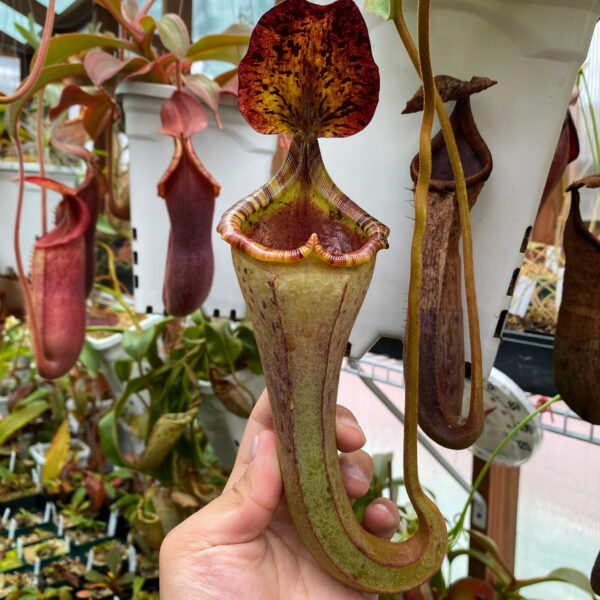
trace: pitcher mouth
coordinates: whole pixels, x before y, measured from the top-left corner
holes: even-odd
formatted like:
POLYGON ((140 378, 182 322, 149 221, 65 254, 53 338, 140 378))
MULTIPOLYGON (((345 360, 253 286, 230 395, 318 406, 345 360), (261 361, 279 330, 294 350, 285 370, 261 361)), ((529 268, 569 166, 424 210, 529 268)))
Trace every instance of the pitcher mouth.
POLYGON ((275 176, 265 185, 236 204, 224 214, 217 228, 224 240, 258 260, 272 262, 297 262, 313 254, 323 261, 335 266, 350 266, 365 263, 372 259, 378 250, 388 248, 389 229, 364 211, 337 188, 329 176, 323 163, 317 138, 298 132, 294 137, 286 160, 275 176))

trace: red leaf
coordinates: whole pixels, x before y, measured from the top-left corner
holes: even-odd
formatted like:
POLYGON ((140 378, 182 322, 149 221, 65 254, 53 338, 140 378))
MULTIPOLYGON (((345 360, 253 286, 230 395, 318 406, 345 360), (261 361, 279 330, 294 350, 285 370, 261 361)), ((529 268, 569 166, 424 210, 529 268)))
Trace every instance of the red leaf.
POLYGON ((71 85, 66 87, 63 91, 58 105, 50 110, 50 116, 52 120, 64 111, 73 106, 80 105, 85 107, 83 121, 85 129, 92 139, 96 139, 102 132, 111 117, 112 112, 116 107, 112 99, 108 93, 103 91, 95 94, 89 94, 76 85, 71 85))
POLYGON ((153 68, 154 64, 143 57, 137 56, 122 61, 111 55, 101 50, 93 50, 88 53, 84 60, 84 67, 89 77, 97 87, 101 87, 103 83, 115 76, 115 75, 120 74, 126 79, 133 76, 147 73, 153 68))
POLYGON ((176 137, 182 136, 185 138, 190 138, 207 126, 207 117, 203 107, 197 100, 185 92, 175 91, 170 99, 164 101, 161 108, 161 117, 162 127, 159 131, 169 136, 176 137))

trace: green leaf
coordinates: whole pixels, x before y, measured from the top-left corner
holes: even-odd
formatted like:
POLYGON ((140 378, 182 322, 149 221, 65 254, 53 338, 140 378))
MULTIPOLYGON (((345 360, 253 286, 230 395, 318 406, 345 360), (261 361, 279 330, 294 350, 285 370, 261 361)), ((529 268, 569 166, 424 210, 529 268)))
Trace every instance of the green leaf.
POLYGON ((80 505, 83 501, 85 498, 87 494, 87 492, 86 488, 82 486, 82 487, 77 488, 75 492, 73 494, 71 501, 71 505, 76 507, 80 505))
POLYGON ((472 540, 476 542, 480 547, 497 561, 501 562, 502 560, 500 556, 499 550, 496 544, 493 539, 479 531, 471 529, 468 530, 468 532, 472 540))
POLYGON ((117 232, 108 221, 104 214, 99 214, 96 226, 96 230, 103 234, 110 235, 117 235, 117 232))
POLYGON ((49 405, 47 401, 40 400, 32 403, 19 410, 12 412, 0 422, 0 446, 2 446, 7 439, 49 409, 49 405))
POLYGON ((112 471, 111 473, 107 474, 107 476, 110 480, 119 479, 131 479, 133 475, 132 474, 130 469, 126 468, 120 468, 112 471))
POLYGON ((83 364, 90 375, 94 378, 96 378, 102 365, 100 353, 94 348, 88 339, 85 339, 84 344, 79 359, 83 364))
POLYGON ((213 34, 202 37, 189 48, 186 59, 192 62, 202 60, 219 60, 237 65, 246 52, 250 37, 250 29, 246 27, 246 30, 237 29, 224 32, 220 34, 213 34))
POLYGON ((557 568, 546 576, 550 580, 562 581, 563 582, 568 583, 576 587, 589 594, 591 598, 595 598, 595 595, 591 587, 590 581, 588 577, 580 571, 570 568, 557 568))
POLYGON ((202 309, 198 309, 190 315, 191 320, 197 325, 201 325, 207 322, 209 322, 209 320, 203 312, 202 309))
POLYGON ((450 563, 456 558, 463 555, 466 555, 474 558, 490 569, 502 583, 507 584, 508 580, 504 572, 499 569, 496 561, 485 553, 471 548, 464 548, 460 549, 452 550, 447 553, 447 558, 450 563))
POLYGON ((181 61, 186 55, 190 47, 189 33, 183 19, 176 14, 172 13, 168 13, 163 16, 158 23, 158 30, 160 39, 166 49, 173 53, 176 58, 181 61))
POLYGON ((133 598, 135 598, 142 590, 145 583, 145 578, 140 576, 136 576, 133 583, 133 598))
POLYGON ((122 344, 125 351, 128 354, 135 360, 142 360, 149 348, 154 335, 153 327, 139 332, 136 330, 128 330, 123 333, 122 344))
MULTIPOLYGON (((37 50, 41 44, 41 39, 35 30, 30 21, 28 29, 17 23, 12 23, 17 30, 31 47, 37 50)), ((31 17, 31 13, 29 16, 31 17)))
POLYGON ((130 50, 135 52, 136 48, 134 44, 121 38, 107 36, 100 34, 76 33, 56 35, 51 39, 44 64, 45 67, 61 63, 69 57, 96 48, 121 48, 130 50))
POLYGON ((133 364, 132 360, 128 359, 117 359, 114 364, 115 373, 116 373, 120 381, 124 382, 128 380, 131 374, 133 364))
POLYGON ((135 573, 131 572, 127 572, 120 577, 118 578, 117 583, 121 586, 126 587, 124 586, 128 586, 133 583, 135 577, 135 573))
POLYGON ((30 394, 20 399, 17 403, 13 410, 13 412, 16 410, 20 410, 34 403, 39 400, 43 399, 45 400, 49 398, 50 392, 48 388, 44 387, 40 387, 35 390, 30 394))
POLYGON ((113 543, 110 548, 106 556, 106 560, 109 571, 116 575, 120 571, 121 561, 121 557, 119 551, 113 543))
POLYGON ((120 509, 128 505, 133 504, 137 504, 140 498, 139 494, 126 494, 112 503, 111 508, 116 509, 120 509))
POLYGON ((11 136, 14 134, 16 118, 24 105, 41 89, 46 85, 51 82, 64 79, 71 76, 85 75, 85 70, 83 64, 79 63, 72 63, 74 64, 57 65, 46 67, 42 69, 38 78, 30 91, 22 98, 14 102, 7 106, 5 114, 5 127, 11 136))
POLYGON ((364 6, 366 10, 386 20, 393 19, 395 11, 395 4, 396 0, 365 0, 364 6))
POLYGON ((145 384, 142 378, 136 378, 129 381, 126 386, 124 393, 115 404, 113 409, 104 415, 100 421, 98 427, 101 444, 103 450, 106 456, 114 465, 119 466, 132 467, 131 463, 126 460, 121 453, 119 443, 117 428, 117 424, 122 410, 129 397, 133 394, 145 388, 145 384))
POLYGON ((244 321, 236 328, 235 336, 242 341, 244 352, 245 364, 254 374, 262 374, 263 370, 261 361, 252 326, 249 321, 244 321))
POLYGON ((107 576, 93 569, 86 572, 84 576, 86 580, 91 582, 98 583, 106 583, 109 581, 107 576))
POLYGON ((234 337, 229 320, 224 320, 207 323, 205 325, 205 332, 208 355, 213 362, 233 369, 236 361, 243 352, 243 346, 242 341, 234 337))

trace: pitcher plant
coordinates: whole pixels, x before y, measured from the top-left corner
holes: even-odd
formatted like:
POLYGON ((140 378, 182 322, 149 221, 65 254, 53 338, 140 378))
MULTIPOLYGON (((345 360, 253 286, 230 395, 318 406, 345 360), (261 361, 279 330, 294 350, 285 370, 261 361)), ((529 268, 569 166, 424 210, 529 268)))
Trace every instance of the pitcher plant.
MULTIPOLYGON (((457 187, 444 135, 441 131, 432 140, 432 171, 426 198, 427 212, 422 255, 422 267, 425 274, 420 290, 419 397, 419 425, 431 439, 448 448, 461 449, 469 446, 481 435, 484 419, 483 404, 480 397, 472 397, 468 415, 463 419, 462 414, 464 379, 464 351, 461 260, 459 251, 461 232, 457 187)), ((442 101, 456 101, 450 120, 465 177, 469 209, 473 206, 492 170, 492 156, 476 125, 470 105, 470 96, 497 83, 485 77, 474 77, 469 81, 462 81, 446 75, 435 76, 437 90, 442 101)), ((423 109, 423 87, 407 104, 403 113, 413 113, 423 109)), ((419 174, 419 154, 413 158, 410 167, 411 176, 416 185, 419 174)))
POLYGON ((553 354, 555 384, 558 392, 569 407, 585 420, 596 425, 600 425, 600 390, 598 386, 598 375, 600 368, 600 241, 583 223, 580 212, 580 199, 579 188, 600 188, 600 174, 595 174, 574 182, 567 188, 571 193, 571 206, 564 233, 565 267, 563 293, 558 315, 553 354))
MULTIPOLYGON (((369 123, 378 101, 379 75, 372 56, 365 22, 352 0, 340 0, 323 7, 301 0, 288 0, 265 13, 254 30, 247 55, 240 64, 238 105, 245 118, 259 133, 294 134, 287 158, 275 176, 265 185, 224 213, 217 229, 232 246, 233 263, 254 326, 273 413, 286 499, 293 521, 306 547, 326 570, 345 584, 363 591, 389 593, 411 589, 428 579, 440 566, 446 549, 445 522, 433 502, 423 493, 418 480, 415 442, 404 455, 407 489, 420 521, 416 534, 399 544, 372 536, 357 523, 342 483, 335 438, 335 408, 340 369, 349 335, 371 280, 377 252, 387 247, 388 228, 362 210, 336 187, 323 165, 317 137, 344 137, 360 131, 369 123)), ((407 424, 416 431, 416 411, 407 410, 407 424)))

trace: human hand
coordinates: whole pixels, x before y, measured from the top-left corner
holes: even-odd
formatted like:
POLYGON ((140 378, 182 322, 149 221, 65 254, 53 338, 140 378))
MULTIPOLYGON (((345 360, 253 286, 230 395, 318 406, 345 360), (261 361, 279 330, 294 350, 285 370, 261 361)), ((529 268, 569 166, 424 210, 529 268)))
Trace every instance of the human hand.
MULTIPOLYGON (((231 475, 222 495, 197 512, 170 532, 163 542, 160 553, 160 587, 162 600, 361 600, 377 598, 349 588, 335 579, 320 567, 303 545, 291 520, 283 495, 273 422, 266 390, 259 399, 250 416, 231 475)), ((350 499, 357 498, 367 493, 374 465, 369 455, 360 449, 366 443, 364 434, 350 411, 337 405, 336 434, 344 485, 350 499)), ((380 497, 366 508, 363 524, 372 534, 391 539, 399 524, 398 508, 389 500, 380 497)))

